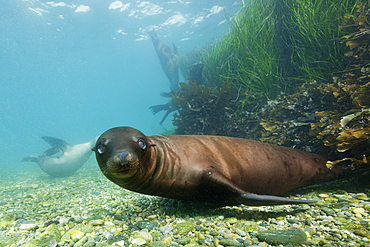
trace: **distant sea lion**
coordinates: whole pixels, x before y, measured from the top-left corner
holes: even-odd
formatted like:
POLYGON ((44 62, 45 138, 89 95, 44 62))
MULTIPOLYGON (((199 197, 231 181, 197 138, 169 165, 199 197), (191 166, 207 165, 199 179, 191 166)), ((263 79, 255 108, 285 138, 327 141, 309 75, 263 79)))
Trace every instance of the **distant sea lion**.
POLYGON ((95 144, 97 137, 86 143, 74 145, 70 145, 64 141, 60 139, 52 137, 44 136, 43 135, 42 139, 53 147, 44 152, 44 154, 38 157, 26 157, 22 159, 22 162, 35 162, 38 164, 42 171, 54 177, 62 177, 69 176, 75 173, 87 161, 91 154, 91 149, 95 144), (62 151, 62 154, 58 156, 52 156, 61 151, 62 151))
MULTIPOLYGON (((203 82, 203 73, 202 75, 204 65, 200 63, 196 63, 191 66, 191 67, 189 71, 189 78, 186 79, 184 83, 186 85, 191 88, 191 80, 194 81, 200 86, 203 82)), ((162 125, 164 121, 171 112, 178 110, 178 107, 176 103, 171 99, 167 104, 155 105, 151 106, 150 108, 152 111, 153 115, 154 115, 161 111, 167 111, 160 122, 160 125, 162 125)), ((171 93, 162 93, 160 94, 164 97, 172 97, 171 93)), ((178 93, 179 91, 185 89, 182 85, 177 91, 172 93, 178 93)))
POLYGON ((100 136, 94 149, 97 161, 102 172, 109 180, 126 189, 145 194, 177 199, 193 200, 203 202, 216 203, 222 205, 272 205, 309 203, 315 201, 298 200, 275 196, 298 188, 331 180, 342 174, 343 170, 335 166, 331 170, 326 167, 327 159, 322 156, 294 149, 246 139, 216 136, 191 135, 187 136, 167 135, 146 136, 138 130, 128 127, 119 127, 108 130, 100 136))
POLYGON ((179 84, 178 57, 178 51, 175 45, 173 43, 174 52, 165 44, 161 41, 159 40, 155 31, 156 30, 153 30, 148 32, 151 37, 152 41, 153 44, 161 64, 163 70, 170 82, 170 90, 174 92, 178 90, 179 84))

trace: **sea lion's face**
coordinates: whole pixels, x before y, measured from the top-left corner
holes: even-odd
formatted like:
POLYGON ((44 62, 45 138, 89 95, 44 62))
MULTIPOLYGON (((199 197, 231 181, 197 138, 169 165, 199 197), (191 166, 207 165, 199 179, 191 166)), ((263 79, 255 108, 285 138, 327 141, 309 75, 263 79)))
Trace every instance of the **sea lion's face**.
POLYGON ((95 152, 97 161, 101 170, 105 176, 114 182, 118 182, 117 180, 121 181, 127 178, 144 173, 146 161, 150 160, 150 146, 152 145, 149 140, 144 134, 137 130, 129 127, 117 127, 109 130, 102 134, 98 139, 95 146, 92 150, 95 152))

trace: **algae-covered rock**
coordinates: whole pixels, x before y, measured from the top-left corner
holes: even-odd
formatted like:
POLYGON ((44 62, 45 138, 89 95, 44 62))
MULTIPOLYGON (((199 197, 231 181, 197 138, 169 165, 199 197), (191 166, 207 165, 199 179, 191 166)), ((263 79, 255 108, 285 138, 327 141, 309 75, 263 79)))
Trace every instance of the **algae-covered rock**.
POLYGON ((234 217, 230 217, 232 218, 226 218, 225 221, 226 222, 230 224, 234 224, 237 223, 238 220, 234 217))
POLYGON ((188 233, 194 230, 196 226, 195 225, 194 223, 190 222, 181 222, 176 225, 174 229, 175 229, 175 233, 181 235, 187 234, 188 233))
POLYGON ((71 230, 67 232, 70 234, 72 240, 75 239, 81 239, 85 234, 84 232, 74 229, 71 230))
POLYGON ((15 243, 18 242, 21 238, 21 236, 12 236, 14 235, 8 236, 4 236, 0 235, 0 247, 4 247, 13 244, 11 243, 15 243))
POLYGON ((190 243, 191 239, 190 237, 185 236, 180 238, 177 240, 177 244, 178 243, 181 245, 185 245, 189 243, 190 243))
POLYGON ((37 247, 53 247, 57 246, 57 242, 54 236, 52 235, 45 235, 39 239, 41 240, 34 246, 37 247))
POLYGON ((147 243, 147 241, 142 238, 134 238, 131 243, 134 244, 138 245, 139 246, 143 245, 147 243))
POLYGON ((239 229, 245 232, 250 232, 248 231, 256 230, 258 227, 257 223, 253 221, 240 220, 240 221, 236 222, 234 226, 239 229))
POLYGON ((137 226, 141 229, 145 229, 152 230, 158 226, 158 222, 149 220, 144 220, 137 222, 136 225, 137 226))
POLYGON ((135 231, 133 235, 135 239, 136 238, 141 238, 147 241, 147 242, 151 242, 153 239, 152 235, 149 233, 147 229, 143 229, 143 230, 136 232, 135 231))
POLYGON ((307 240, 306 233, 302 230, 297 228, 289 228, 291 229, 279 230, 267 230, 258 232, 257 236, 260 241, 263 241, 273 245, 283 244, 284 245, 290 244, 294 245, 298 245, 307 240))
POLYGON ((243 245, 234 239, 227 238, 225 239, 221 239, 219 243, 220 245, 225 246, 238 246, 242 247, 243 245))
POLYGON ((54 225, 50 225, 47 229, 46 233, 50 235, 53 235, 58 243, 61 240, 62 236, 57 226, 53 224, 54 225))
POLYGON ((165 243, 160 241, 156 241, 152 244, 148 246, 155 247, 165 247, 169 246, 165 243))
POLYGON ((200 245, 196 242, 191 242, 183 246, 186 247, 193 247, 198 246, 200 245))

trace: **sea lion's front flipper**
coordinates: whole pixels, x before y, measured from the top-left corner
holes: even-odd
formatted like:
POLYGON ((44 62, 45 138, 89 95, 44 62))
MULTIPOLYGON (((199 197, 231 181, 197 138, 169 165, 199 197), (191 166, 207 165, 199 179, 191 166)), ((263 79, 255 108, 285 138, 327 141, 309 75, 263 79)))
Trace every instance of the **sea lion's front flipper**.
POLYGON ((55 148, 62 149, 60 150, 65 151, 70 145, 64 141, 60 139, 54 137, 42 136, 41 138, 47 142, 50 145, 55 148))
POLYGON ((43 153, 43 156, 51 156, 61 151, 62 150, 58 147, 54 147, 50 148, 43 153))
POLYGON ((171 92, 166 93, 168 92, 161 92, 160 94, 162 97, 171 98, 172 96, 171 92))
POLYGON ((173 44, 174 54, 177 55, 178 55, 178 50, 176 46, 174 45, 176 44, 173 44))
POLYGON ((291 199, 277 196, 267 195, 260 195, 247 192, 241 189, 236 186, 228 179, 216 170, 214 169, 210 169, 203 172, 203 176, 208 176, 203 178, 207 181, 208 185, 214 186, 219 188, 222 187, 227 188, 230 193, 231 199, 234 203, 236 202, 242 204, 250 206, 262 206, 275 205, 296 204, 315 203, 316 201, 303 200, 291 199))
POLYGON ((301 204, 314 203, 318 201, 303 200, 291 199, 277 196, 265 195, 261 195, 249 193, 245 193, 247 194, 243 194, 236 198, 236 201, 242 204, 249 205, 249 206, 274 205, 296 204, 301 204))
POLYGON ((35 157, 26 157, 22 159, 21 162, 36 162, 37 164, 37 158, 35 157))

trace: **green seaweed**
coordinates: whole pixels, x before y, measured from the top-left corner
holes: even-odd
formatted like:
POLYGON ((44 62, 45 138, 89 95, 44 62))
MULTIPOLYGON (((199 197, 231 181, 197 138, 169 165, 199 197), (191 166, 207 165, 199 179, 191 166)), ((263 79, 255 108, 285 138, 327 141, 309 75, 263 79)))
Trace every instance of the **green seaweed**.
POLYGON ((319 0, 315 1, 307 0, 285 0, 286 5, 289 9, 290 17, 284 24, 290 35, 287 41, 288 46, 291 50, 291 63, 296 70, 296 74, 295 79, 305 82, 315 80, 321 82, 330 82, 333 75, 340 75, 346 72, 351 61, 344 55, 347 48, 344 46, 341 38, 345 33, 339 27, 343 20, 345 13, 353 13, 358 1, 352 0, 319 0))
POLYGON ((239 93, 241 100, 239 108, 250 110, 256 103, 260 104, 275 99, 280 95, 294 92, 298 86, 315 81, 322 83, 330 82, 333 75, 341 75, 349 70, 354 69, 349 67, 351 60, 345 55, 348 50, 341 37, 347 33, 344 29, 338 28, 346 17, 344 13, 353 14, 360 1, 354 0, 251 0, 234 18, 228 17, 230 30, 224 36, 216 38, 212 44, 180 57, 180 68, 184 71, 189 67, 189 63, 200 62, 204 64, 204 73, 206 86, 220 88, 225 81, 229 81, 239 93))

